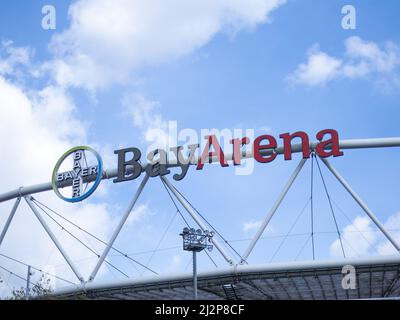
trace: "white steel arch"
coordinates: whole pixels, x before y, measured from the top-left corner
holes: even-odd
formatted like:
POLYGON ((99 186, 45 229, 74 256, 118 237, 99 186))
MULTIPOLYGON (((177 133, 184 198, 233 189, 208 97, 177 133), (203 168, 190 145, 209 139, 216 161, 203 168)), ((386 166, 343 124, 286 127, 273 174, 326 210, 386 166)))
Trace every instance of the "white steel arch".
MULTIPOLYGON (((24 197, 29 206, 40 222, 81 283, 88 289, 88 282, 93 281, 98 271, 105 259, 108 253, 139 197, 148 179, 147 174, 143 179, 140 186, 126 210, 117 228, 109 241, 98 262, 91 274, 88 280, 83 279, 79 272, 63 249, 61 244, 57 241, 51 231, 42 220, 39 213, 35 209, 30 199, 32 194, 53 190, 50 182, 31 186, 23 187, 10 191, 0 195, 0 203, 16 199, 14 205, 0 234, 0 246, 7 232, 20 203, 21 197, 24 197)), ((224 245, 214 239, 214 245, 229 264, 233 270, 250 270, 254 266, 246 266, 250 269, 244 269, 246 267, 239 265, 244 263, 251 253, 268 224, 274 214, 305 163, 306 159, 302 159, 272 208, 267 215, 251 243, 244 253, 239 264, 232 259, 224 248, 224 245)), ((322 158, 323 162, 327 167, 365 212, 389 240, 398 251, 400 251, 400 246, 379 221, 374 214, 337 171, 326 159, 322 158)), ((362 139, 342 140, 338 143, 341 149, 360 149, 377 148, 400 147, 400 137, 394 137, 392 138, 362 139)), ((177 194, 173 185, 168 181, 166 177, 161 177, 165 184, 181 203, 201 229, 206 229, 197 213, 177 194)), ((103 170, 102 179, 109 179, 117 176, 117 169, 103 170)), ((262 150, 261 155, 268 155, 274 152, 281 155, 283 152, 283 147, 279 147, 274 150, 262 150)), ((294 153, 302 151, 302 144, 292 144, 292 151, 294 153)), ((242 154, 242 158, 249 158, 253 156, 253 152, 247 152, 242 154)), ((400 255, 392 259, 390 263, 399 264, 400 255)), ((314 151, 317 142, 310 142, 310 149, 314 151)), ((166 167, 173 167, 178 166, 174 163, 168 163, 166 167)), ((210 162, 215 162, 219 161, 218 157, 213 157, 210 162)), ((226 155, 227 160, 233 159, 233 154, 226 155)), ((59 187, 65 187, 70 185, 68 182, 59 187)), ((304 266, 293 264, 296 267, 301 268, 304 266)), ((371 259, 371 263, 376 263, 371 259)), ((232 272, 226 270, 222 272, 232 272)))

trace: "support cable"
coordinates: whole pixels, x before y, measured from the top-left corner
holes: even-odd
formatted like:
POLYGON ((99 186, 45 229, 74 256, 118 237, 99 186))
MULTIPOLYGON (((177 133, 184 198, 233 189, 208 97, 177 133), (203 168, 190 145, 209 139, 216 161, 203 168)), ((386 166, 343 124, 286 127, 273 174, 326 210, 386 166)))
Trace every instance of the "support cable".
POLYGON ((243 259, 243 258, 233 246, 228 242, 214 226, 200 213, 186 197, 175 187, 174 187, 177 192, 185 201, 189 203, 189 204, 198 215, 205 221, 228 246, 237 254, 239 258, 247 263, 247 261, 243 259))
POLYGON ((215 261, 211 256, 208 251, 204 250, 202 251, 208 256, 210 260, 217 269, 218 267, 218 266, 215 261))
POLYGON ((351 245, 350 241, 347 240, 343 238, 343 240, 353 251, 358 257, 361 257, 360 253, 351 245))
POLYGON ((298 253, 295 258, 295 262, 297 260, 300 255, 301 254, 308 243, 311 237, 311 235, 309 235, 306 241, 303 245, 298 253))
POLYGON ((15 273, 4 267, 0 265, 0 269, 2 269, 7 272, 11 275, 12 275, 24 281, 25 282, 27 282, 27 279, 15 273))
POLYGON ((311 210, 311 231, 312 249, 312 255, 314 261, 315 259, 315 253, 314 234, 314 211, 313 192, 313 180, 314 170, 313 165, 315 153, 311 153, 311 187, 310 185, 311 191, 311 204, 310 202, 311 210))
MULTIPOLYGON (((176 246, 161 248, 156 251, 158 252, 163 251, 174 250, 182 247, 182 245, 178 245, 180 246, 176 246)), ((154 250, 147 250, 145 251, 132 252, 128 254, 130 255, 141 255, 150 253, 154 250)), ((110 256, 118 256, 120 255, 114 254, 110 256)))
MULTIPOLYGON (((374 249, 377 254, 379 254, 379 250, 377 249, 376 245, 370 242, 364 235, 364 233, 369 233, 372 231, 362 231, 355 226, 351 220, 340 206, 332 199, 331 199, 334 206, 336 206, 339 211, 347 220, 352 226, 356 231, 354 232, 357 232, 361 234, 361 235, 368 244, 370 246, 374 249)), ((382 232, 379 230, 372 230, 375 232, 382 232)), ((397 230, 395 229, 391 230, 393 231, 397 230)), ((347 243, 349 244, 348 241, 347 243)))
MULTIPOLYGON (((186 226, 190 228, 190 226, 187 221, 184 217, 172 196, 165 183, 162 179, 160 179, 164 187, 168 194, 176 209, 179 214, 184 221, 186 225, 186 226)), ((218 266, 215 262, 213 258, 211 256, 207 251, 203 250, 209 258, 216 268, 218 268, 218 266)))
POLYGON ((10 285, 9 282, 9 280, 11 276, 12 275, 8 274, 8 279, 4 279, 6 278, 1 274, 3 273, 0 273, 0 279, 1 281, 2 279, 8 288, 11 293, 13 290, 10 285))
POLYGON ((366 204, 360 197, 351 187, 347 182, 340 174, 330 163, 326 158, 321 158, 321 160, 335 177, 354 200, 362 209, 386 237, 395 248, 396 250, 400 252, 400 245, 392 235, 386 231, 385 227, 368 207, 366 204))
MULTIPOLYGON (((311 198, 309 198, 304 206, 298 215, 296 219, 290 228, 288 232, 284 235, 283 234, 283 238, 278 247, 271 258, 269 262, 272 262, 276 255, 279 251, 284 243, 290 235, 290 234, 296 225, 300 218, 302 216, 311 200, 311 198)), ((308 233, 307 234, 308 236, 308 233)))
POLYGON ((323 174, 318 161, 318 159, 316 156, 316 161, 318 169, 320 174, 321 180, 322 180, 326 195, 328 200, 332 215, 335 225, 338 237, 340 242, 341 248, 343 255, 344 258, 346 258, 346 256, 343 244, 341 235, 339 229, 337 221, 333 207, 331 200, 331 198, 327 188, 323 174))
POLYGON ((165 182, 161 179, 160 179, 171 200, 173 203, 177 211, 180 215, 181 217, 184 221, 188 228, 189 227, 191 226, 189 224, 179 209, 177 205, 170 192, 165 184, 165 182))
MULTIPOLYGON (((34 198, 32 199, 38 206, 40 205, 42 206, 56 215, 62 219, 75 227, 83 232, 87 234, 99 242, 100 242, 105 245, 107 245, 107 243, 103 240, 86 230, 81 227, 75 223, 61 215, 38 200, 34 198)), ((116 248, 116 247, 113 246, 110 248, 117 252, 121 255, 144 268, 145 268, 155 274, 157 275, 159 274, 155 271, 147 267, 142 263, 131 257, 127 254, 116 248)))
MULTIPOLYGON (((165 237, 167 233, 175 219, 178 213, 177 211, 173 216, 171 220, 169 222, 157 245, 155 249, 152 251, 151 255, 148 260, 146 264, 148 266, 149 266, 156 252, 159 248, 165 237)), ((142 274, 143 276, 143 271, 142 274)))
MULTIPOLYGON (((287 234, 277 234, 279 235, 264 236, 259 239, 261 240, 270 239, 283 238, 287 236, 287 234)), ((378 230, 360 231, 362 230, 350 230, 345 232, 354 233, 372 233, 370 232, 380 233, 380 231, 378 230)), ((337 234, 337 233, 336 229, 335 231, 322 231, 316 232, 313 234, 317 235, 332 234, 337 234)), ((237 239, 231 239, 228 241, 233 242, 240 242, 249 241, 252 239, 250 238, 241 238, 237 239)), ((297 233, 289 234, 288 237, 296 237, 308 235, 311 234, 308 232, 306 233, 297 233)), ((396 232, 400 231, 400 229, 387 229, 387 230, 392 232, 396 232)), ((343 242, 346 239, 342 238, 343 242)))
MULTIPOLYGON (((91 252, 97 256, 99 259, 100 257, 100 256, 96 251, 91 248, 81 240, 62 225, 42 208, 42 207, 37 205, 38 208, 44 213, 55 223, 64 231, 77 241, 91 252)), ((106 263, 120 273, 126 277, 129 278, 129 276, 117 267, 115 266, 110 262, 106 260, 105 261, 106 263)))
POLYGON ((0 253, 0 257, 1 256, 15 262, 25 266, 27 267, 29 266, 34 270, 46 275, 56 278, 65 282, 73 285, 77 285, 77 284, 59 276, 58 276, 42 270, 42 269, 35 267, 22 261, 11 257, 4 254, 0 253))

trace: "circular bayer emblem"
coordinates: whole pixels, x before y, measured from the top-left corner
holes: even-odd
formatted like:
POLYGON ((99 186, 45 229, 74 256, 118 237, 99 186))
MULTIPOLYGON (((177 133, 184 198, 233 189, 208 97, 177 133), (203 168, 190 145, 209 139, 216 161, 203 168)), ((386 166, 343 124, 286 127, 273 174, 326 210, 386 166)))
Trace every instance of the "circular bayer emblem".
POLYGON ((69 202, 78 202, 83 200, 90 196, 97 188, 102 178, 102 162, 101 158, 97 152, 88 146, 79 146, 66 151, 58 161, 53 171, 52 178, 52 186, 55 193, 62 199, 69 202))

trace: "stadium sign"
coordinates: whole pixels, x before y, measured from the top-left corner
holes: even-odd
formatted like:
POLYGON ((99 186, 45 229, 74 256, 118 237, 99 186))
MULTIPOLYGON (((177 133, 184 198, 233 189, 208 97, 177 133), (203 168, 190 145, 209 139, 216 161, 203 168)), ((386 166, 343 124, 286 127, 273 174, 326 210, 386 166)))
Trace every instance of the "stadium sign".
MULTIPOLYGON (((168 161, 167 150, 157 149, 147 155, 147 162, 144 166, 141 161, 142 155, 140 149, 134 147, 115 150, 118 160, 116 178, 112 181, 116 183, 136 179, 144 172, 151 177, 168 175, 171 167, 180 167, 181 171, 173 176, 174 180, 182 180, 186 175, 190 165, 196 165, 196 170, 202 170, 206 162, 211 163, 212 158, 216 159, 222 167, 229 167, 228 160, 232 160, 233 165, 241 165, 243 147, 251 143, 248 137, 233 139, 229 142, 232 146, 232 156, 226 157, 216 135, 205 136, 206 143, 198 159, 195 154, 201 146, 197 144, 189 145, 187 158, 182 154, 183 146, 174 147, 169 150, 175 155, 175 160, 168 161)), ((62 199, 69 202, 79 202, 90 196, 97 188, 103 176, 103 166, 101 158, 97 152, 88 146, 79 146, 69 150, 60 157, 53 171, 52 180, 53 191, 62 199), (62 194, 59 189, 66 186, 72 186, 72 196, 70 197, 62 194), (69 157, 72 162, 72 170, 62 172, 61 168, 69 157), (92 165, 88 159, 89 155, 92 159, 92 165)), ((320 130, 316 135, 317 144, 310 145, 309 137, 305 132, 299 131, 292 134, 284 133, 279 136, 283 141, 283 154, 285 160, 292 160, 292 139, 301 139, 301 150, 303 158, 309 158, 312 151, 322 158, 342 156, 344 152, 340 151, 338 132, 332 129, 320 130)), ((270 163, 276 158, 278 145, 277 141, 272 135, 260 135, 252 142, 252 155, 258 163, 270 163)))

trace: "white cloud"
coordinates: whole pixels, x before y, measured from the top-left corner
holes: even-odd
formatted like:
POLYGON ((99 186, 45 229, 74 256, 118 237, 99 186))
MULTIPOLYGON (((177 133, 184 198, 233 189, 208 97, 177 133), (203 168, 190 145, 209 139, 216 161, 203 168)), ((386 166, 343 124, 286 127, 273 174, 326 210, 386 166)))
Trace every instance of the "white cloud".
MULTIPOLYGON (((388 240, 377 228, 373 228, 373 222, 367 217, 357 216, 352 223, 344 228, 342 235, 343 243, 346 256, 362 256, 374 254, 374 255, 379 254, 384 255, 395 254, 398 252, 388 240)), ((384 224, 385 229, 391 234, 397 243, 400 243, 400 212, 389 217, 384 224)), ((330 252, 332 256, 337 258, 342 257, 342 253, 339 240, 338 238, 330 245, 330 252)))
POLYGON ((330 56, 323 52, 321 52, 317 46, 308 51, 308 61, 304 64, 300 64, 294 74, 289 77, 289 80, 295 83, 302 83, 306 84, 310 86, 319 85, 323 85, 327 82, 332 79, 339 74, 339 70, 341 66, 342 62, 341 61, 330 56))
POLYGON ((382 47, 371 41, 366 41, 356 36, 346 38, 345 45, 345 51, 341 58, 331 56, 326 53, 321 51, 317 45, 310 49, 307 55, 308 59, 306 63, 300 64, 297 68, 288 78, 289 82, 296 84, 301 84, 309 86, 321 86, 334 79, 341 78, 358 79, 363 78, 372 79, 375 84, 388 87, 393 86, 398 87, 399 81, 400 50, 398 46, 392 42, 388 42, 382 47))
MULTIPOLYGON (((389 218, 384 225, 385 228, 391 235, 398 244, 400 244, 400 212, 398 213, 393 215, 389 217, 389 218)), ((397 251, 391 243, 385 238, 384 242, 379 244, 378 247, 378 252, 384 255, 395 254, 399 253, 397 251)))
MULTIPOLYGON (((400 52, 398 46, 391 42, 386 43, 382 50, 375 42, 365 41, 358 37, 354 36, 349 38, 345 41, 346 53, 347 56, 352 59, 359 63, 364 63, 371 72, 375 70, 379 72, 390 72, 398 66, 400 62, 400 52)), ((362 68, 365 69, 364 65, 362 68)))
POLYGON ((250 221, 244 222, 243 225, 243 231, 246 233, 250 231, 259 229, 259 228, 261 225, 262 221, 258 220, 259 221, 251 220, 250 221))
POLYGON ((55 86, 48 86, 38 92, 34 92, 31 97, 34 108, 32 109, 36 124, 39 127, 45 128, 51 132, 57 132, 57 136, 68 141, 73 144, 81 143, 86 140, 86 129, 89 125, 82 122, 75 117, 76 108, 70 95, 63 88, 55 86))
MULTIPOLYGON (((74 113, 75 108, 71 99, 63 88, 49 86, 37 92, 28 90, 0 75, 0 135, 4 138, 0 139, 2 177, 0 187, 2 193, 19 187, 49 181, 51 177, 51 171, 58 157, 73 145, 86 143, 86 130, 84 124, 77 119, 74 113)), ((57 266, 57 274, 71 280, 76 281, 61 255, 54 250, 54 245, 24 201, 22 201, 7 235, 1 247, 1 252, 39 267, 45 265, 49 268, 57 266)), ((102 203, 92 204, 88 203, 68 206, 57 198, 52 192, 37 195, 37 198, 46 204, 100 237, 107 239, 115 223, 114 218, 110 215, 107 205, 102 203)), ((82 258, 91 254, 86 249, 70 238, 58 227, 46 218, 53 231, 62 243, 66 251, 77 264, 83 275, 87 276, 96 261, 96 257, 85 261, 79 262, 82 258)), ((26 268, 1 258, 0 264, 10 268, 16 273, 22 275, 26 274, 26 268)), ((0 225, 2 228, 11 208, 12 202, 0 204, 3 213, 0 217, 0 225)), ((17 48, 12 49, 8 48, 9 56, 4 57, 0 60, 0 64, 5 65, 4 61, 19 61, 11 56, 16 52, 19 57, 21 51, 17 48)), ((21 78, 26 78, 30 75, 19 68, 15 64, 7 63, 21 71, 21 78)), ((93 249, 99 250, 105 247, 93 242, 93 249)), ((13 285, 22 285, 15 277, 11 279, 13 285)), ((81 233, 80 238, 86 240, 81 233)))
POLYGON ((127 220, 127 225, 130 225, 140 221, 146 217, 151 215, 153 214, 148 205, 149 204, 140 204, 132 211, 127 220))
POLYGON ((166 129, 166 122, 162 119, 161 115, 157 111, 160 106, 159 102, 147 100, 142 95, 138 94, 132 94, 126 95, 123 99, 122 104, 127 112, 131 117, 134 125, 139 128, 153 127, 158 128, 166 129))
MULTIPOLYGON (((244 233, 247 233, 258 230, 260 227, 262 223, 262 220, 248 220, 250 221, 245 221, 242 225, 242 229, 244 233)), ((265 232, 274 232, 274 228, 270 225, 268 225, 265 232)))
POLYGON ((182 266, 182 256, 180 255, 174 254, 176 255, 173 255, 167 265, 166 269, 166 273, 177 272, 182 266))
POLYGON ((152 65, 175 59, 190 53, 206 44, 214 35, 221 31, 232 32, 252 28, 258 24, 268 21, 270 13, 284 3, 286 0, 181 0, 165 1, 161 0, 145 1, 117 0, 111 2, 107 0, 81 0, 74 3, 69 9, 70 27, 62 33, 54 36, 51 47, 57 59, 46 65, 48 69, 52 70, 58 83, 63 86, 82 86, 92 90, 115 83, 129 83, 132 69, 152 65))
POLYGON ((0 75, 11 75, 16 72, 16 68, 23 66, 29 66, 31 57, 32 53, 28 47, 15 47, 12 41, 2 41, 0 49, 0 75))
MULTIPOLYGON (((115 84, 131 85, 137 81, 137 71, 144 67, 171 61, 191 53, 204 45, 218 33, 223 32, 233 34, 244 29, 253 29, 256 25, 270 21, 269 16, 272 11, 284 4, 287 0, 195 0, 191 1, 181 0, 164 1, 160 0, 145 1, 141 0, 118 0, 111 2, 107 0, 78 0, 69 7, 70 26, 64 32, 55 34, 50 44, 53 59, 42 64, 41 71, 45 73, 49 72, 56 86, 61 88, 82 87, 93 93, 99 88, 105 88, 115 84)), ((167 132, 167 123, 160 113, 158 102, 146 100, 143 96, 131 94, 122 101, 131 114, 135 127, 140 129, 145 143, 150 144, 148 151, 167 146, 170 139, 167 132)))
MULTIPOLYGON (((343 229, 342 235, 342 241, 346 257, 362 256, 369 255, 371 247, 377 239, 377 234, 374 230, 371 225, 371 221, 368 217, 364 217, 358 216, 353 220, 352 224, 348 225, 343 229)), ((338 258, 342 258, 343 256, 339 239, 337 239, 330 245, 330 252, 332 256, 338 258)))
MULTIPOLYGON (((55 34, 50 44, 52 59, 36 65, 32 63, 33 51, 27 47, 15 47, 11 41, 3 42, 0 51, 0 128, 2 157, 0 157, 0 167, 4 168, 0 187, 3 192, 25 185, 49 181, 52 169, 58 156, 74 145, 87 143, 87 124, 79 120, 69 87, 81 87, 93 91, 116 84, 130 85, 134 80, 133 71, 146 66, 154 65, 182 57, 203 46, 219 32, 235 33, 243 29, 250 29, 269 20, 269 14, 286 0, 177 0, 167 1, 117 0, 112 2, 105 0, 79 0, 70 5, 69 14, 71 24, 63 33, 55 34), (38 90, 31 90, 23 85, 29 77, 47 77, 50 84, 38 90)), ((38 266, 46 265, 49 269, 66 278, 76 281, 60 254, 55 253, 54 246, 23 201, 0 251, 38 266)), ((102 203, 65 206, 53 193, 49 192, 37 196, 40 200, 100 237, 107 240, 115 223, 108 206, 102 203)), ((166 135, 166 122, 158 111, 156 103, 136 96, 137 111, 129 107, 134 125, 142 130, 145 141, 169 139, 166 135)), ((85 277, 90 271, 96 258, 86 259, 91 254, 54 225, 53 230, 64 246, 67 252, 78 265, 85 277)), ((8 266, 16 273, 24 274, 26 269, 1 259, 1 264, 8 266)), ((131 222, 148 214, 146 207, 138 207, 136 214, 131 218, 131 222)), ((177 256, 172 259, 171 269, 181 264, 181 258, 177 256)), ((0 204, 4 212, 9 212, 12 203, 0 204)), ((91 240, 94 250, 99 251, 102 247, 91 240)), ((0 215, 0 226, 4 225, 6 215, 0 215)))
POLYGON ((159 147, 165 149, 169 145, 170 139, 168 131, 168 125, 166 119, 165 121, 159 111, 160 104, 155 101, 148 100, 139 94, 130 94, 123 97, 122 103, 124 110, 130 117, 134 126, 139 129, 140 129, 143 135, 143 141, 147 143, 153 143, 150 147, 148 151, 153 150, 159 147))

